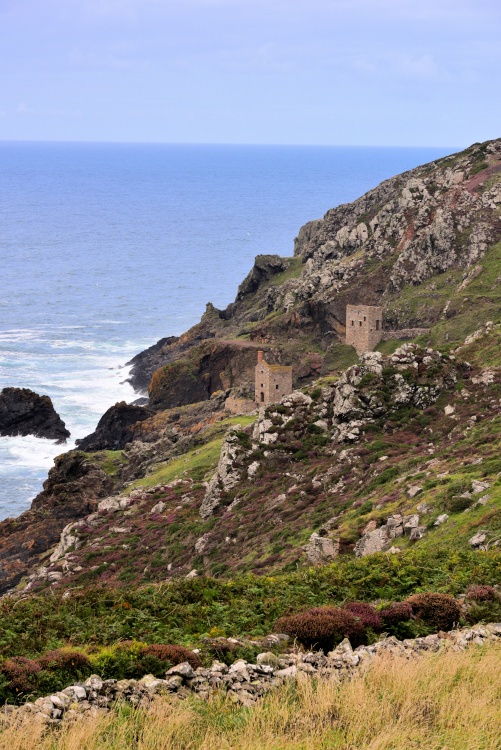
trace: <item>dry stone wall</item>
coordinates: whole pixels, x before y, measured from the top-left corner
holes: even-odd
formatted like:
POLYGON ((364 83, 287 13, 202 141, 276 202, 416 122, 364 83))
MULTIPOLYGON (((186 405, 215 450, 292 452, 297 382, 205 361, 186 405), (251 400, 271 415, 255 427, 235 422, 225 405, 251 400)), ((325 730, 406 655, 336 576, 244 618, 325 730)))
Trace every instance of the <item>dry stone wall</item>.
MULTIPOLYGON (((216 691, 224 691, 236 702, 250 707, 268 692, 291 680, 299 681, 313 677, 330 680, 346 680, 368 666, 375 657, 386 654, 415 659, 423 654, 447 649, 461 651, 475 645, 501 643, 501 622, 449 631, 414 639, 400 641, 393 637, 385 638, 374 644, 353 649, 347 638, 326 655, 321 651, 315 652, 294 651, 279 656, 271 652, 263 652, 257 656, 255 664, 240 659, 229 666, 216 660, 210 668, 193 669, 187 661, 169 669, 163 680, 148 674, 139 680, 105 680, 94 674, 88 680, 19 707, 5 706, 3 712, 11 717, 11 723, 36 720, 48 725, 75 718, 82 714, 98 715, 112 709, 119 701, 145 708, 159 695, 172 695, 182 699, 193 693, 205 699, 216 691)), ((264 640, 269 644, 282 642, 286 637, 282 635, 273 635, 264 640)))

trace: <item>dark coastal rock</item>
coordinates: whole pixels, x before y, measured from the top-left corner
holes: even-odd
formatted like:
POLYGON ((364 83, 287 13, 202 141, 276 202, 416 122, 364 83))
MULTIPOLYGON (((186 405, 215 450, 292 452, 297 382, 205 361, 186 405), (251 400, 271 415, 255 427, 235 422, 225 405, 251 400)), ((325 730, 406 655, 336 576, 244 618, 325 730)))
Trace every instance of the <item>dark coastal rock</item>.
POLYGON ((236 301, 240 301, 247 296, 255 293, 262 284, 273 276, 286 270, 290 265, 292 259, 283 257, 276 255, 258 255, 255 259, 254 265, 250 272, 240 285, 238 289, 236 301))
POLYGON ((117 479, 107 474, 97 463, 80 451, 70 451, 57 457, 47 479, 44 483, 44 489, 33 501, 31 508, 16 518, 8 518, 0 523, 0 596, 15 587, 29 571, 41 565, 48 551, 58 543, 62 531, 66 525, 84 517, 95 511, 99 499, 111 494, 117 485, 117 479))
POLYGON ((0 393, 0 436, 21 436, 34 435, 35 437, 53 439, 64 443, 70 435, 64 423, 54 409, 51 399, 46 395, 41 396, 29 389, 9 387, 3 389, 0 393))
POLYGON ((178 337, 170 336, 161 339, 153 345, 135 356, 127 364, 127 366, 132 366, 129 381, 136 391, 143 392, 147 390, 153 372, 165 362, 170 346, 178 341, 178 337))
POLYGON ((137 432, 130 429, 137 423, 146 420, 154 413, 144 406, 129 404, 122 401, 109 408, 101 418, 94 432, 82 439, 76 441, 80 450, 88 452, 103 450, 122 450, 137 432))

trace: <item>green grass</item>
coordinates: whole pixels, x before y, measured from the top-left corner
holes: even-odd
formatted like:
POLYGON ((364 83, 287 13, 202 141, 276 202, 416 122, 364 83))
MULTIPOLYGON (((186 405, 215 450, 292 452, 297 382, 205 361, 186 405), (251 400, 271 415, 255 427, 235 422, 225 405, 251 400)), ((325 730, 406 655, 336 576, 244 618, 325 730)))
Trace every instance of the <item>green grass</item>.
POLYGON ((301 259, 298 257, 291 258, 289 267, 284 271, 271 277, 269 282, 269 286, 278 286, 292 279, 298 278, 302 272, 303 266, 301 259))
POLYGON ((214 471, 218 462, 225 432, 230 426, 240 425, 244 427, 255 421, 255 416, 240 415, 222 420, 204 431, 204 439, 209 441, 200 446, 178 457, 171 458, 167 463, 161 465, 152 473, 128 486, 127 492, 136 487, 152 487, 162 484, 168 484, 177 479, 184 478, 190 478, 197 482, 209 477, 214 471), (209 439, 215 434, 219 434, 216 439, 209 439))
POLYGON ((412 324, 417 318, 425 326, 427 321, 431 321, 431 332, 417 340, 422 343, 430 342, 434 348, 461 344, 466 337, 488 321, 500 322, 501 316, 501 286, 498 282, 501 272, 501 241, 490 248, 480 261, 483 271, 463 289, 459 288, 462 282, 463 272, 459 270, 449 271, 436 276, 417 286, 407 286, 387 304, 387 315, 397 317, 402 327, 412 324), (433 324, 433 322, 442 312, 448 302, 450 316, 433 324))
POLYGON ((123 466, 127 463, 127 459, 122 451, 103 450, 92 455, 99 460, 101 467, 106 474, 113 476, 117 474, 123 466))

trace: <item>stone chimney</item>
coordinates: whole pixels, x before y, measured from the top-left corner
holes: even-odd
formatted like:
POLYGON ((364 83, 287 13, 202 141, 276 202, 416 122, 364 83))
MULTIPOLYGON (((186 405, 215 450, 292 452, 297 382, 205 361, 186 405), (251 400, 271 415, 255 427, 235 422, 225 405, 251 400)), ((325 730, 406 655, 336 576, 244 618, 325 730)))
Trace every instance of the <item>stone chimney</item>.
POLYGON ((260 349, 257 353, 257 362, 259 363, 263 361, 263 351, 261 350, 260 349))

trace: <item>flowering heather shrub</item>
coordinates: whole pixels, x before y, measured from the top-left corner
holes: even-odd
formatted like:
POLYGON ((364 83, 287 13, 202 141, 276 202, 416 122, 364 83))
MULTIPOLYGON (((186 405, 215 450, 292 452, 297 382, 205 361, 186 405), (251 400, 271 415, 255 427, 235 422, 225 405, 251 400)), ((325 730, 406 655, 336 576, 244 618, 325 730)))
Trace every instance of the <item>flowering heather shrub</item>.
POLYGON ((459 622, 461 611, 460 603, 453 597, 447 594, 435 593, 419 593, 406 598, 406 602, 410 604, 412 608, 413 615, 426 624, 442 630, 452 629, 455 624, 459 622))
POLYGON ((382 626, 382 619, 380 613, 376 611, 374 607, 367 603, 354 601, 356 602, 349 602, 344 605, 344 609, 349 611, 358 618, 365 628, 370 628, 375 631, 380 630, 382 626))
POLYGON ((182 646, 165 644, 151 644, 141 649, 139 653, 140 663, 145 663, 151 659, 157 660, 168 665, 166 668, 179 664, 183 662, 187 662, 195 669, 201 666, 201 662, 197 655, 188 649, 182 646))
POLYGON ((77 673, 89 671, 91 667, 91 663, 88 657, 84 654, 78 651, 70 650, 58 649, 47 653, 38 659, 41 668, 53 671, 64 671, 68 673, 77 673))
POLYGON ((402 622, 409 620, 412 616, 412 608, 410 603, 406 602, 394 602, 387 607, 379 611, 379 614, 385 626, 390 627, 402 622))
POLYGON ((28 695, 34 691, 36 687, 36 676, 40 672, 41 668, 37 661, 21 656, 7 659, 0 665, 0 674, 3 679, 3 683, 0 687, 0 697, 4 700, 28 695))
POLYGON ((337 645, 345 637, 349 638, 352 645, 357 645, 364 640, 365 630, 363 624, 350 611, 333 607, 314 608, 298 614, 279 618, 275 624, 274 628, 276 632, 284 632, 307 648, 315 648, 327 652, 337 645))
POLYGON ((480 602, 491 601, 495 601, 500 598, 498 592, 490 585, 473 584, 466 590, 466 599, 480 602))

